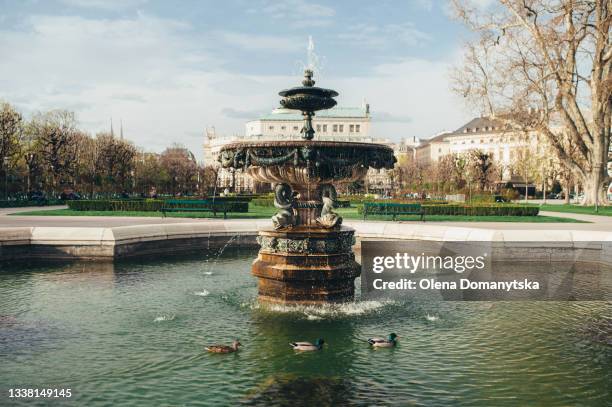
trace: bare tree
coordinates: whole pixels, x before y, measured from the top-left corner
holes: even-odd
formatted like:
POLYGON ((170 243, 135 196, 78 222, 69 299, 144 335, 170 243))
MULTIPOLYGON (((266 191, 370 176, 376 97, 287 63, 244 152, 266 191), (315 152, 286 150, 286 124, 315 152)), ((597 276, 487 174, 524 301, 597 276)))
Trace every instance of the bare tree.
POLYGON ((483 191, 492 187, 499 177, 499 172, 493 160, 492 154, 487 153, 480 150, 477 149, 468 151, 467 158, 468 166, 471 167, 469 171, 481 191, 483 191))
POLYGON ((538 182, 541 177, 541 158, 534 154, 529 147, 522 147, 515 150, 515 154, 511 164, 511 169, 513 173, 518 175, 524 180, 525 184, 524 195, 526 203, 528 199, 528 187, 530 182, 538 182))
POLYGON ((1 172, 5 181, 4 190, 4 198, 8 199, 8 180, 9 170, 15 166, 21 147, 20 145, 23 133, 22 118, 21 114, 14 109, 9 103, 0 103, 0 166, 1 172))
POLYGON ((22 140, 23 130, 23 122, 22 115, 17 111, 8 103, 0 103, 0 160, 4 160, 6 157, 7 163, 18 155, 21 149, 20 144, 22 140))
POLYGON ((106 192, 124 192, 132 189, 128 182, 131 180, 132 171, 134 167, 134 158, 136 155, 136 148, 130 143, 124 140, 115 138, 112 134, 105 133, 97 134, 96 141, 97 162, 96 166, 97 170, 102 177, 102 184, 106 192))
POLYGON ((160 161, 162 166, 168 174, 170 184, 168 188, 172 194, 191 192, 195 190, 197 170, 197 164, 194 155, 188 149, 179 144, 175 144, 168 148, 161 154, 160 161))
POLYGON ((36 148, 43 170, 49 177, 51 182, 47 184, 48 189, 53 193, 57 193, 58 187, 71 182, 76 164, 77 151, 76 138, 77 131, 75 118, 73 112, 61 110, 55 110, 43 114, 40 113, 34 116, 28 127, 28 132, 34 141, 36 148))
POLYGON ((200 166, 198 169, 200 173, 200 178, 201 182, 200 189, 205 193, 214 193, 215 188, 217 184, 219 169, 220 168, 216 166, 212 166, 200 166))
POLYGON ((610 39, 610 25, 612 21, 612 2, 608 0, 501 0, 485 11, 477 9, 469 0, 453 0, 457 16, 479 35, 476 40, 467 45, 464 65, 454 72, 454 89, 485 112, 503 119, 522 131, 534 130, 543 135, 560 162, 571 171, 585 188, 584 204, 606 203, 604 187, 611 181, 606 169, 610 145, 612 109, 612 43, 610 39), (576 147, 576 151, 569 151, 566 143, 561 142, 566 135, 576 147))

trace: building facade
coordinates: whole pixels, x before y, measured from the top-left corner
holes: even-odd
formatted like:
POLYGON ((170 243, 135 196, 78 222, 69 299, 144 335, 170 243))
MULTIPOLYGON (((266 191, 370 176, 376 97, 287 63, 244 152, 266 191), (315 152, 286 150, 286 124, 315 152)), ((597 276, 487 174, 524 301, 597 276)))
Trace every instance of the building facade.
POLYGON ((417 147, 415 156, 418 163, 424 166, 428 166, 437 162, 444 156, 451 154, 464 155, 473 150, 479 150, 491 155, 495 163, 500 166, 502 173, 502 182, 515 180, 512 168, 517 159, 517 155, 525 151, 542 156, 546 148, 545 143, 533 132, 525 134, 515 130, 500 120, 487 117, 477 117, 455 131, 442 133, 430 139, 424 141, 417 147))

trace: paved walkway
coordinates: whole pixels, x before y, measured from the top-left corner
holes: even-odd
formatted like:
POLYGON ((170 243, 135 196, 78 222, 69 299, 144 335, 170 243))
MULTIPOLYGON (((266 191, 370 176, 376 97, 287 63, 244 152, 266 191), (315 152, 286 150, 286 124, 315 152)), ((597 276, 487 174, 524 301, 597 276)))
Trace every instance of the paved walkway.
MULTIPOLYGON (((110 227, 140 225, 210 222, 223 221, 219 218, 214 219, 206 218, 178 218, 142 217, 89 216, 4 216, 10 213, 16 213, 24 211, 56 209, 60 209, 63 207, 36 207, 34 208, 9 208, 0 210, 0 227, 110 227)), ((486 222, 424 222, 425 224, 475 228, 480 229, 519 230, 577 230, 612 231, 612 217, 566 213, 550 212, 542 211, 541 215, 552 216, 588 221, 593 223, 552 223, 486 222)), ((364 221, 346 219, 345 224, 360 223, 364 221)), ((402 222, 408 224, 421 224, 420 221, 402 222)), ((244 221, 244 218, 224 221, 229 222, 244 221)))

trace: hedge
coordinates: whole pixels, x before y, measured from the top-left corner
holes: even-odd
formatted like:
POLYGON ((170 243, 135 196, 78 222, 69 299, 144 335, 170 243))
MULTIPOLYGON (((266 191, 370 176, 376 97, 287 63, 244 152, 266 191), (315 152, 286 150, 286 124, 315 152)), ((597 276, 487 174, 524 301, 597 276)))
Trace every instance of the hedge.
MULTIPOLYGON (((89 200, 69 201, 68 205, 70 209, 78 211, 136 211, 153 212, 160 211, 164 207, 180 208, 182 204, 166 204, 164 200, 159 200, 149 199, 147 200, 89 200)), ((248 202, 239 201, 229 202, 218 202, 215 198, 215 205, 220 208, 227 207, 228 212, 240 212, 244 213, 248 212, 248 202)), ((212 200, 204 200, 212 204, 212 200)))
POLYGON ((39 206, 60 205, 64 205, 65 201, 60 200, 56 199, 51 199, 49 200, 0 200, 0 208, 11 208, 20 207, 39 206))
MULTIPOLYGON (((539 212, 539 208, 534 206, 527 206, 503 204, 483 204, 467 205, 451 204, 437 205, 426 204, 422 205, 425 215, 442 215, 465 216, 537 216, 539 212)), ((370 214, 390 214, 393 209, 381 206, 377 207, 371 207, 368 212, 370 214)), ((363 213, 363 207, 362 205, 358 207, 358 213, 363 213)))
MULTIPOLYGON (((259 198, 257 199, 252 199, 251 202, 254 205, 264 207, 273 207, 274 205, 274 199, 272 198, 259 198)), ((350 208, 351 206, 351 202, 347 200, 340 200, 336 201, 336 207, 339 208, 350 208)))

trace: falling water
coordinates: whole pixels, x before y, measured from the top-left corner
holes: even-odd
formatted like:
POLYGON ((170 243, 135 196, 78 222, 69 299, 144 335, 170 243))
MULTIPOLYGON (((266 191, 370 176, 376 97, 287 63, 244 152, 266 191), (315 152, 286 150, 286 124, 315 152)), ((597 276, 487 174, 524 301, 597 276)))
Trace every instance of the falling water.
POLYGON ((320 77, 324 63, 324 57, 319 56, 315 51, 315 45, 312 36, 308 36, 307 55, 307 59, 305 63, 302 61, 298 61, 297 66, 299 72, 295 72, 294 74, 301 75, 304 70, 308 69, 313 71, 317 77, 320 77))
POLYGON ((307 69, 314 71, 320 68, 319 63, 319 58, 317 54, 315 53, 314 48, 315 48, 314 43, 312 36, 309 36, 308 39, 307 56, 308 60, 307 65, 307 69))

